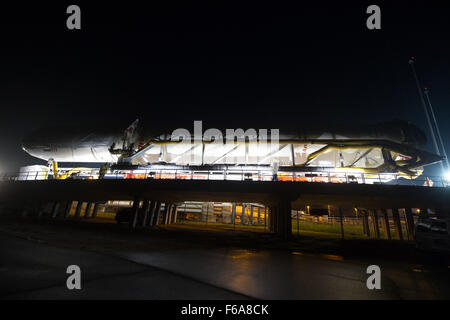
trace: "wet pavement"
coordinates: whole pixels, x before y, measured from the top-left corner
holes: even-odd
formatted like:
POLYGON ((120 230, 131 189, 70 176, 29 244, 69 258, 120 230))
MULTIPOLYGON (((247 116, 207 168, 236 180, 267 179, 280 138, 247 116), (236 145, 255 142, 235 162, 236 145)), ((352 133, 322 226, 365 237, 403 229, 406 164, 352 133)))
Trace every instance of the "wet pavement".
POLYGON ((166 271, 98 253, 58 248, 31 240, 25 240, 0 233, 0 299, 228 299, 247 299, 245 296, 166 271), (66 270, 69 265, 78 265, 81 269, 81 290, 68 290, 66 284, 67 277, 66 270))
POLYGON ((366 284, 367 275, 366 271, 367 265, 343 261, 341 257, 335 256, 293 254, 273 251, 256 251, 237 249, 235 250, 219 250, 215 252, 196 251, 170 252, 156 252, 152 253, 136 252, 118 253, 121 257, 147 265, 155 266, 184 275, 259 299, 400 299, 396 286, 390 279, 382 277, 382 290, 368 290, 366 284))
POLYGON ((449 269, 433 269, 390 262, 348 260, 336 255, 303 253, 298 251, 291 252, 271 250, 259 250, 216 248, 201 248, 190 250, 122 250, 112 253, 103 253, 54 247, 32 239, 27 240, 0 233, 0 297, 4 299, 249 299, 427 299, 448 298, 449 269), (66 267, 72 264, 79 265, 82 271, 82 290, 67 290, 66 285, 66 267), (382 273, 380 290, 368 290, 366 284, 367 276, 366 269, 370 264, 379 264, 382 273))

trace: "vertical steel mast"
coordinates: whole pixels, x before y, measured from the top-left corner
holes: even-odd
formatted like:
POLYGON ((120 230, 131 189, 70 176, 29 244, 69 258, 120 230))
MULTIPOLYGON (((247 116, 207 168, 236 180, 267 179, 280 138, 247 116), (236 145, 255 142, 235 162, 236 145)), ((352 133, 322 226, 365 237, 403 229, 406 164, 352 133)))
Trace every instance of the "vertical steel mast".
MULTIPOLYGON (((431 134, 434 146, 437 154, 441 156, 438 146, 437 142, 432 125, 430 118, 421 88, 415 69, 414 65, 415 61, 413 56, 409 61, 409 63, 411 66, 415 80, 416 84, 419 94, 424 110, 429 127, 431 134)), ((442 161, 440 161, 441 168, 442 170, 442 174, 445 175, 445 170, 442 161)))
POLYGON ((446 153, 445 148, 442 137, 440 133, 439 127, 435 116, 434 112, 429 95, 429 91, 426 87, 424 90, 424 91, 431 113, 432 118, 435 126, 439 141, 439 142, 441 146, 442 154, 445 158, 447 170, 447 172, 450 168, 448 158, 446 153))

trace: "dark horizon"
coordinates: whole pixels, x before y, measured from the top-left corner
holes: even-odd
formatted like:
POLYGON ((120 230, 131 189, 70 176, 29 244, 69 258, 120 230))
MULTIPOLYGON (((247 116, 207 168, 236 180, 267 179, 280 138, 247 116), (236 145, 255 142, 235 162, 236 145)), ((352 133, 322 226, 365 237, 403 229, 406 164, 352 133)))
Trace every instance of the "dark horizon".
MULTIPOLYGON (((432 103, 448 150, 450 111, 446 104, 449 100, 450 46, 447 40, 449 27, 447 4, 421 1, 379 2, 382 14, 382 30, 368 30, 365 25, 368 2, 362 1, 351 5, 327 4, 278 5, 265 3, 243 6, 235 4, 198 4, 144 7, 141 3, 123 5, 97 6, 82 2, 77 3, 82 10, 82 30, 68 31, 65 24, 67 3, 52 5, 34 4, 3 8, 1 20, 2 60, 0 105, 2 109, 0 172, 17 170, 21 165, 41 163, 20 150, 22 138, 36 129, 56 124, 67 125, 126 126, 138 117, 144 126, 173 128, 180 124, 192 125, 194 120, 203 120, 204 127, 259 128, 275 125, 293 127, 314 123, 374 124, 399 119, 409 121, 422 129, 428 138, 428 150, 434 152, 429 131, 408 61, 412 55, 416 58, 416 67, 422 86, 430 88, 432 103)), ((425 174, 438 174, 439 164, 426 169, 425 174)))

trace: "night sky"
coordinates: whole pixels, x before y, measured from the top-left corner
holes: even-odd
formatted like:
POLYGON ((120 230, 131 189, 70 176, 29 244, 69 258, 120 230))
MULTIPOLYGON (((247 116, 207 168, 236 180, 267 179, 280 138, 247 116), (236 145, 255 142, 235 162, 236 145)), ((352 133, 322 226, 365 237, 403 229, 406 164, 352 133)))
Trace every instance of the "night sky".
MULTIPOLYGON (((450 147, 450 3, 442 1, 344 1, 246 2, 225 2, 211 1, 200 3, 161 1, 130 1, 97 3, 82 1, 61 2, 51 5, 35 0, 32 5, 24 3, 11 7, 3 5, 0 9, 0 131, 0 172, 16 170, 22 165, 40 163, 21 150, 20 141, 32 130, 51 125, 78 126, 94 124, 100 126, 126 126, 138 117, 145 127, 159 128, 170 132, 179 125, 191 129, 194 120, 203 120, 204 127, 280 128, 308 123, 374 123, 396 119, 409 120, 430 135, 408 60, 413 55, 416 59, 416 68, 423 86, 431 88, 431 99, 449 153, 450 147), (74 3, 81 7, 82 30, 66 29, 66 7, 74 3), (366 29, 366 7, 374 3, 381 7, 382 30, 366 29)), ((429 137, 428 149, 434 151, 429 137)), ((426 172, 435 173, 430 167, 426 172)))

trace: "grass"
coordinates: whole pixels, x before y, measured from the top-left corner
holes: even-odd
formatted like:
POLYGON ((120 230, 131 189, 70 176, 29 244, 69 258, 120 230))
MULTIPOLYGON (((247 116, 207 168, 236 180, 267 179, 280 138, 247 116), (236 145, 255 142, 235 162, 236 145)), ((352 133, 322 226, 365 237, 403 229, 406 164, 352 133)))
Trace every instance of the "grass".
MULTIPOLYGON (((297 219, 292 219, 292 233, 295 237, 297 235, 302 235, 314 237, 341 239, 341 227, 339 223, 329 223, 300 220, 297 227, 297 219)), ((211 222, 188 220, 180 220, 176 223, 194 228, 205 228, 213 230, 241 231, 256 232, 269 232, 268 226, 260 225, 245 225, 238 223, 235 224, 211 222)), ((369 223, 371 237, 364 235, 362 224, 344 224, 344 238, 349 239, 374 239, 375 232, 373 224, 369 223)), ((103 212, 99 211, 95 220, 88 219, 87 221, 92 222, 115 223, 114 217, 116 213, 110 212, 103 212)), ((386 239, 385 233, 381 225, 379 229, 381 239, 386 239)), ((402 226, 403 239, 407 239, 407 233, 404 226, 402 226)), ((395 232, 391 227, 390 231, 392 239, 397 239, 395 232)), ((76 210, 72 209, 70 216, 74 216, 76 210)))
MULTIPOLYGON (((297 228, 297 222, 294 218, 292 221, 292 232, 294 236, 298 234, 314 237, 319 237, 339 239, 341 238, 341 228, 340 224, 323 223, 307 221, 299 221, 297 228)), ((182 220, 177 223, 179 224, 198 228, 217 229, 233 231, 233 230, 240 231, 265 232, 269 232, 268 227, 257 225, 226 224, 222 223, 186 220, 182 220)), ((349 239, 373 239, 375 234, 374 226, 370 224, 370 232, 371 236, 369 237, 364 234, 362 225, 344 224, 344 238, 349 239)), ((380 239, 386 239, 384 230, 380 227, 380 239)), ((391 235, 392 239, 396 239, 395 231, 391 229, 391 235)), ((407 239, 407 234, 406 230, 402 230, 404 239, 407 239)))

